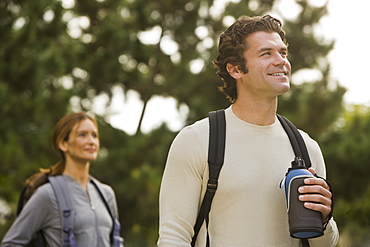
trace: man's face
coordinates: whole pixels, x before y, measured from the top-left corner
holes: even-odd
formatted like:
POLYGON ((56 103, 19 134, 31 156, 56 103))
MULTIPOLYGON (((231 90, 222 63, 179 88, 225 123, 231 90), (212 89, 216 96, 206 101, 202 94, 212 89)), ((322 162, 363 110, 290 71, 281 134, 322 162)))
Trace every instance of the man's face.
POLYGON ((290 82, 291 66, 287 58, 287 47, 276 32, 271 33, 263 32, 255 32, 246 38, 247 45, 248 49, 243 53, 246 61, 247 74, 240 74, 240 79, 237 83, 238 97, 246 93, 249 97, 251 96, 275 98, 280 95, 286 92, 290 89, 290 82))

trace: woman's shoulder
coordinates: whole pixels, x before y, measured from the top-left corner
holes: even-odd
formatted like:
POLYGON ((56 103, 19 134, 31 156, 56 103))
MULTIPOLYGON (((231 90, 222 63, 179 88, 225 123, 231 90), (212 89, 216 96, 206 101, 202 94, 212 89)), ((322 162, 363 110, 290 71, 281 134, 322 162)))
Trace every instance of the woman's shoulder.
POLYGON ((43 197, 47 198, 54 197, 54 193, 51 184, 48 182, 47 182, 36 189, 34 193, 31 197, 31 198, 35 196, 39 197, 43 197))
POLYGON ((57 206, 56 199, 54 192, 50 183, 45 183, 36 189, 27 202, 28 206, 35 205, 32 207, 44 208, 48 207, 52 204, 55 208, 57 206))

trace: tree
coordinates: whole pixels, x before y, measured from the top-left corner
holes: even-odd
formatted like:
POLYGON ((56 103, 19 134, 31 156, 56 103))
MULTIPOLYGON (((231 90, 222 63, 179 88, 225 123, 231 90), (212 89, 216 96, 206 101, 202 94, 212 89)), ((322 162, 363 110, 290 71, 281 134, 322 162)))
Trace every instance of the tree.
MULTIPOLYGON (((74 95, 63 87, 63 75, 69 72, 74 65, 68 62, 73 51, 73 43, 67 42, 68 38, 65 26, 60 26, 60 21, 48 22, 42 16, 43 12, 50 7, 55 7, 54 12, 56 17, 59 17, 63 8, 59 5, 49 6, 49 1, 39 1, 35 3, 28 2, 2 1, 0 5, 1 16, 0 25, 0 40, 1 44, 0 51, 0 87, 1 119, 0 126, 1 134, 0 139, 2 163, 0 177, 4 184, 20 187, 24 177, 41 164, 49 163, 52 150, 44 149, 49 146, 50 129, 57 119, 69 109, 69 99, 74 95), (66 51, 62 52, 58 47, 65 47, 66 51)), ((14 186, 0 188, 2 197, 10 201, 15 201, 14 186)))
POLYGON ((363 106, 355 106, 348 109, 332 128, 323 136, 322 141, 323 151, 326 156, 326 159, 330 161, 330 169, 329 178, 335 190, 336 202, 336 212, 335 216, 339 226, 342 227, 343 236, 344 241, 343 245, 364 246, 370 241, 370 217, 369 219, 370 202, 369 196, 370 190, 369 175, 370 170, 369 165, 370 153, 369 155, 370 137, 369 131, 370 125, 370 108, 363 106))
POLYGON ((334 41, 328 42, 324 42, 323 37, 319 37, 315 35, 314 28, 317 24, 322 16, 324 16, 327 12, 326 4, 321 7, 312 8, 307 1, 297 1, 302 10, 297 19, 293 21, 287 21, 284 26, 287 33, 287 37, 289 44, 289 59, 292 65, 293 79, 295 74, 299 74, 303 70, 313 70, 321 74, 321 79, 313 82, 304 82, 300 85, 294 85, 294 79, 291 91, 283 96, 280 102, 279 108, 283 115, 287 116, 300 128, 304 130, 316 139, 330 127, 342 113, 342 104, 343 96, 346 90, 329 77, 330 69, 330 65, 326 58, 329 53, 334 47, 334 41))

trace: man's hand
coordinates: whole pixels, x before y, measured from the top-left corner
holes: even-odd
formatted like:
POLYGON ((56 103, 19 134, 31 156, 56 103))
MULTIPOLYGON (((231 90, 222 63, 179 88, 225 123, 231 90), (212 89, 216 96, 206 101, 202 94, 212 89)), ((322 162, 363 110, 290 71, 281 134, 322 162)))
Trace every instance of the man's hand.
MULTIPOLYGON (((304 202, 304 205, 306 208, 321 212, 323 221, 327 221, 331 211, 332 199, 332 194, 330 191, 329 186, 324 180, 320 178, 313 177, 311 178, 307 178, 304 180, 305 186, 301 186, 298 190, 299 192, 304 194, 299 196, 299 200, 304 202), (310 193, 306 195, 305 193, 310 193)), ((316 174, 314 168, 307 169, 314 175, 316 174)))

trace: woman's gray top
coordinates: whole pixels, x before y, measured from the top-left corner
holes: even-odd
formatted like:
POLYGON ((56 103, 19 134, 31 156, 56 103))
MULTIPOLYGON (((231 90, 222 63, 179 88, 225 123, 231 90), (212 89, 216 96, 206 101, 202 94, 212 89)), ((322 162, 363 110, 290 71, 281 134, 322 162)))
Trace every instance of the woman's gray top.
MULTIPOLYGON (((13 246, 24 246, 28 244, 34 234, 40 230, 42 230, 48 245, 57 247, 62 246, 61 223, 56 197, 50 184, 46 183, 37 189, 20 213, 2 241, 2 247, 13 246)), ((79 246, 100 247, 111 246, 110 241, 110 234, 112 227, 112 219, 98 192, 92 183, 88 182, 88 192, 76 181, 67 175, 63 175, 67 181, 68 188, 70 192, 72 203, 75 214, 74 221, 75 236, 79 246)), ((113 213, 117 216, 117 205, 113 189, 109 185, 101 184, 102 191, 113 213)))

